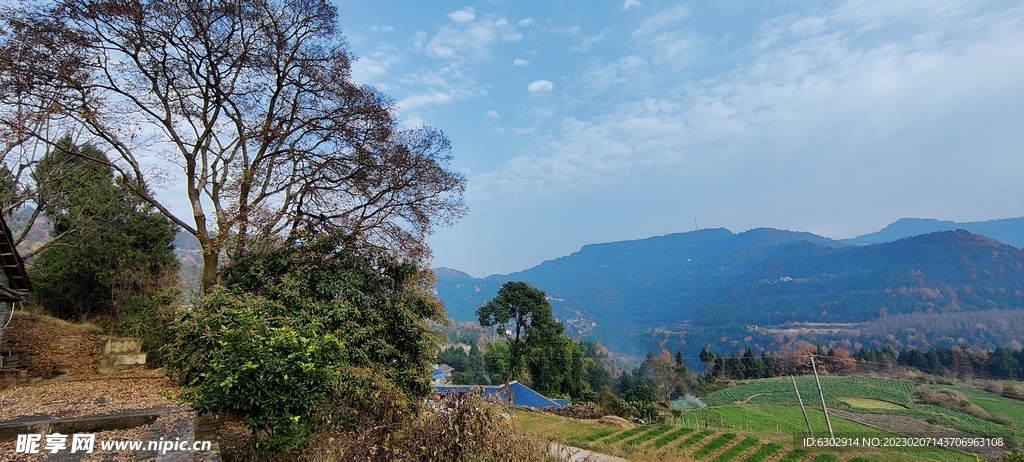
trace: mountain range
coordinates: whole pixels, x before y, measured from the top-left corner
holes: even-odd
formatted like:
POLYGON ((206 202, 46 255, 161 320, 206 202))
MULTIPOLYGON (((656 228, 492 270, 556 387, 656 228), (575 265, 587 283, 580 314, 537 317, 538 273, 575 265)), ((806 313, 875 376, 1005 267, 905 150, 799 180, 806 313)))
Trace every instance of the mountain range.
POLYGON ((436 290, 453 320, 474 320, 477 307, 491 299, 504 281, 525 280, 546 292, 557 317, 577 336, 625 346, 641 333, 659 329, 669 332, 689 331, 690 338, 713 339, 719 330, 739 335, 751 325, 777 325, 796 322, 833 323, 865 322, 889 314, 974 311, 1024 308, 1024 252, 1010 243, 1024 242, 1024 218, 962 224, 932 220, 903 219, 874 234, 839 241, 808 233, 762 228, 736 234, 724 229, 707 229, 631 241, 586 245, 580 251, 516 273, 478 278, 447 268, 438 268, 436 290), (961 225, 1000 236, 1003 241, 962 229, 961 225))

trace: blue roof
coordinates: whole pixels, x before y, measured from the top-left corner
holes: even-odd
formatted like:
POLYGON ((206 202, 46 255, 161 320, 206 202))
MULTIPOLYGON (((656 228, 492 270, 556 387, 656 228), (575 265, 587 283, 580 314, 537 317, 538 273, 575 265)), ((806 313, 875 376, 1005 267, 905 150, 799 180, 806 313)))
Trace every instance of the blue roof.
MULTIPOLYGON (((512 405, 516 406, 541 408, 546 407, 551 407, 560 408, 565 405, 543 396, 530 388, 516 381, 512 381, 508 384, 513 394, 513 401, 512 405)), ((466 392, 476 389, 481 389, 481 396, 497 396, 503 401, 508 398, 503 385, 495 385, 491 386, 483 385, 434 385, 435 391, 439 393, 450 392, 466 392)))

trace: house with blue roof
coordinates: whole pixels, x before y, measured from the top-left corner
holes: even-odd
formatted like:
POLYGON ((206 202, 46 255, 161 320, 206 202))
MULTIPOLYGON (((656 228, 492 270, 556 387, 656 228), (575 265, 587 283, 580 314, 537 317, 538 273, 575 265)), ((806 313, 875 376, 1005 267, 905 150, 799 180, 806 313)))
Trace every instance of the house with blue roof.
MULTIPOLYGON (((543 408, 551 407, 560 408, 569 403, 568 400, 553 400, 546 397, 517 381, 513 381, 509 383, 509 388, 512 392, 513 401, 511 405, 520 407, 543 408)), ((433 387, 436 393, 448 393, 469 392, 476 389, 480 390, 482 396, 487 397, 493 396, 506 403, 509 397, 504 385, 439 385, 435 384, 433 387)))

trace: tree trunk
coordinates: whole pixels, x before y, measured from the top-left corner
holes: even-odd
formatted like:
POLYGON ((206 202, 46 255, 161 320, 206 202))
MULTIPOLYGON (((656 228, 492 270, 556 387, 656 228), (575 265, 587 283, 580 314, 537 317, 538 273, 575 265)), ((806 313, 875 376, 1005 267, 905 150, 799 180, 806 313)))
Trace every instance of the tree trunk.
POLYGON ((217 284, 218 252, 212 251, 205 245, 203 247, 203 267, 201 283, 202 281, 202 291, 204 295, 208 293, 211 288, 217 284))

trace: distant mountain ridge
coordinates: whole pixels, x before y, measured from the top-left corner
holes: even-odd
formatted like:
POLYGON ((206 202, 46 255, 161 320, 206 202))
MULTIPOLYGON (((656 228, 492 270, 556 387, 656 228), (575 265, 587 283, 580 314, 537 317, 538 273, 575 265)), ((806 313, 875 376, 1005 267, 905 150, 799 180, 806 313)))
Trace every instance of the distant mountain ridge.
POLYGON ((887 314, 1024 309, 1024 250, 965 230, 937 232, 871 245, 850 245, 813 234, 762 228, 735 234, 725 229, 709 229, 637 240, 587 245, 577 252, 513 274, 476 278, 452 269, 438 269, 436 289, 453 320, 475 320, 475 309, 492 298, 503 282, 525 279, 547 293, 557 316, 576 335, 622 346, 636 342, 628 339, 650 330, 665 332, 701 345, 735 337, 743 338, 749 325, 775 325, 793 322, 835 323, 864 322, 887 314))
POLYGON ((890 242, 903 238, 943 231, 966 230, 974 234, 979 234, 1019 248, 1024 247, 1024 217, 972 222, 941 221, 934 219, 906 218, 900 219, 877 232, 864 235, 849 239, 842 239, 838 242, 849 245, 860 245, 890 242))

